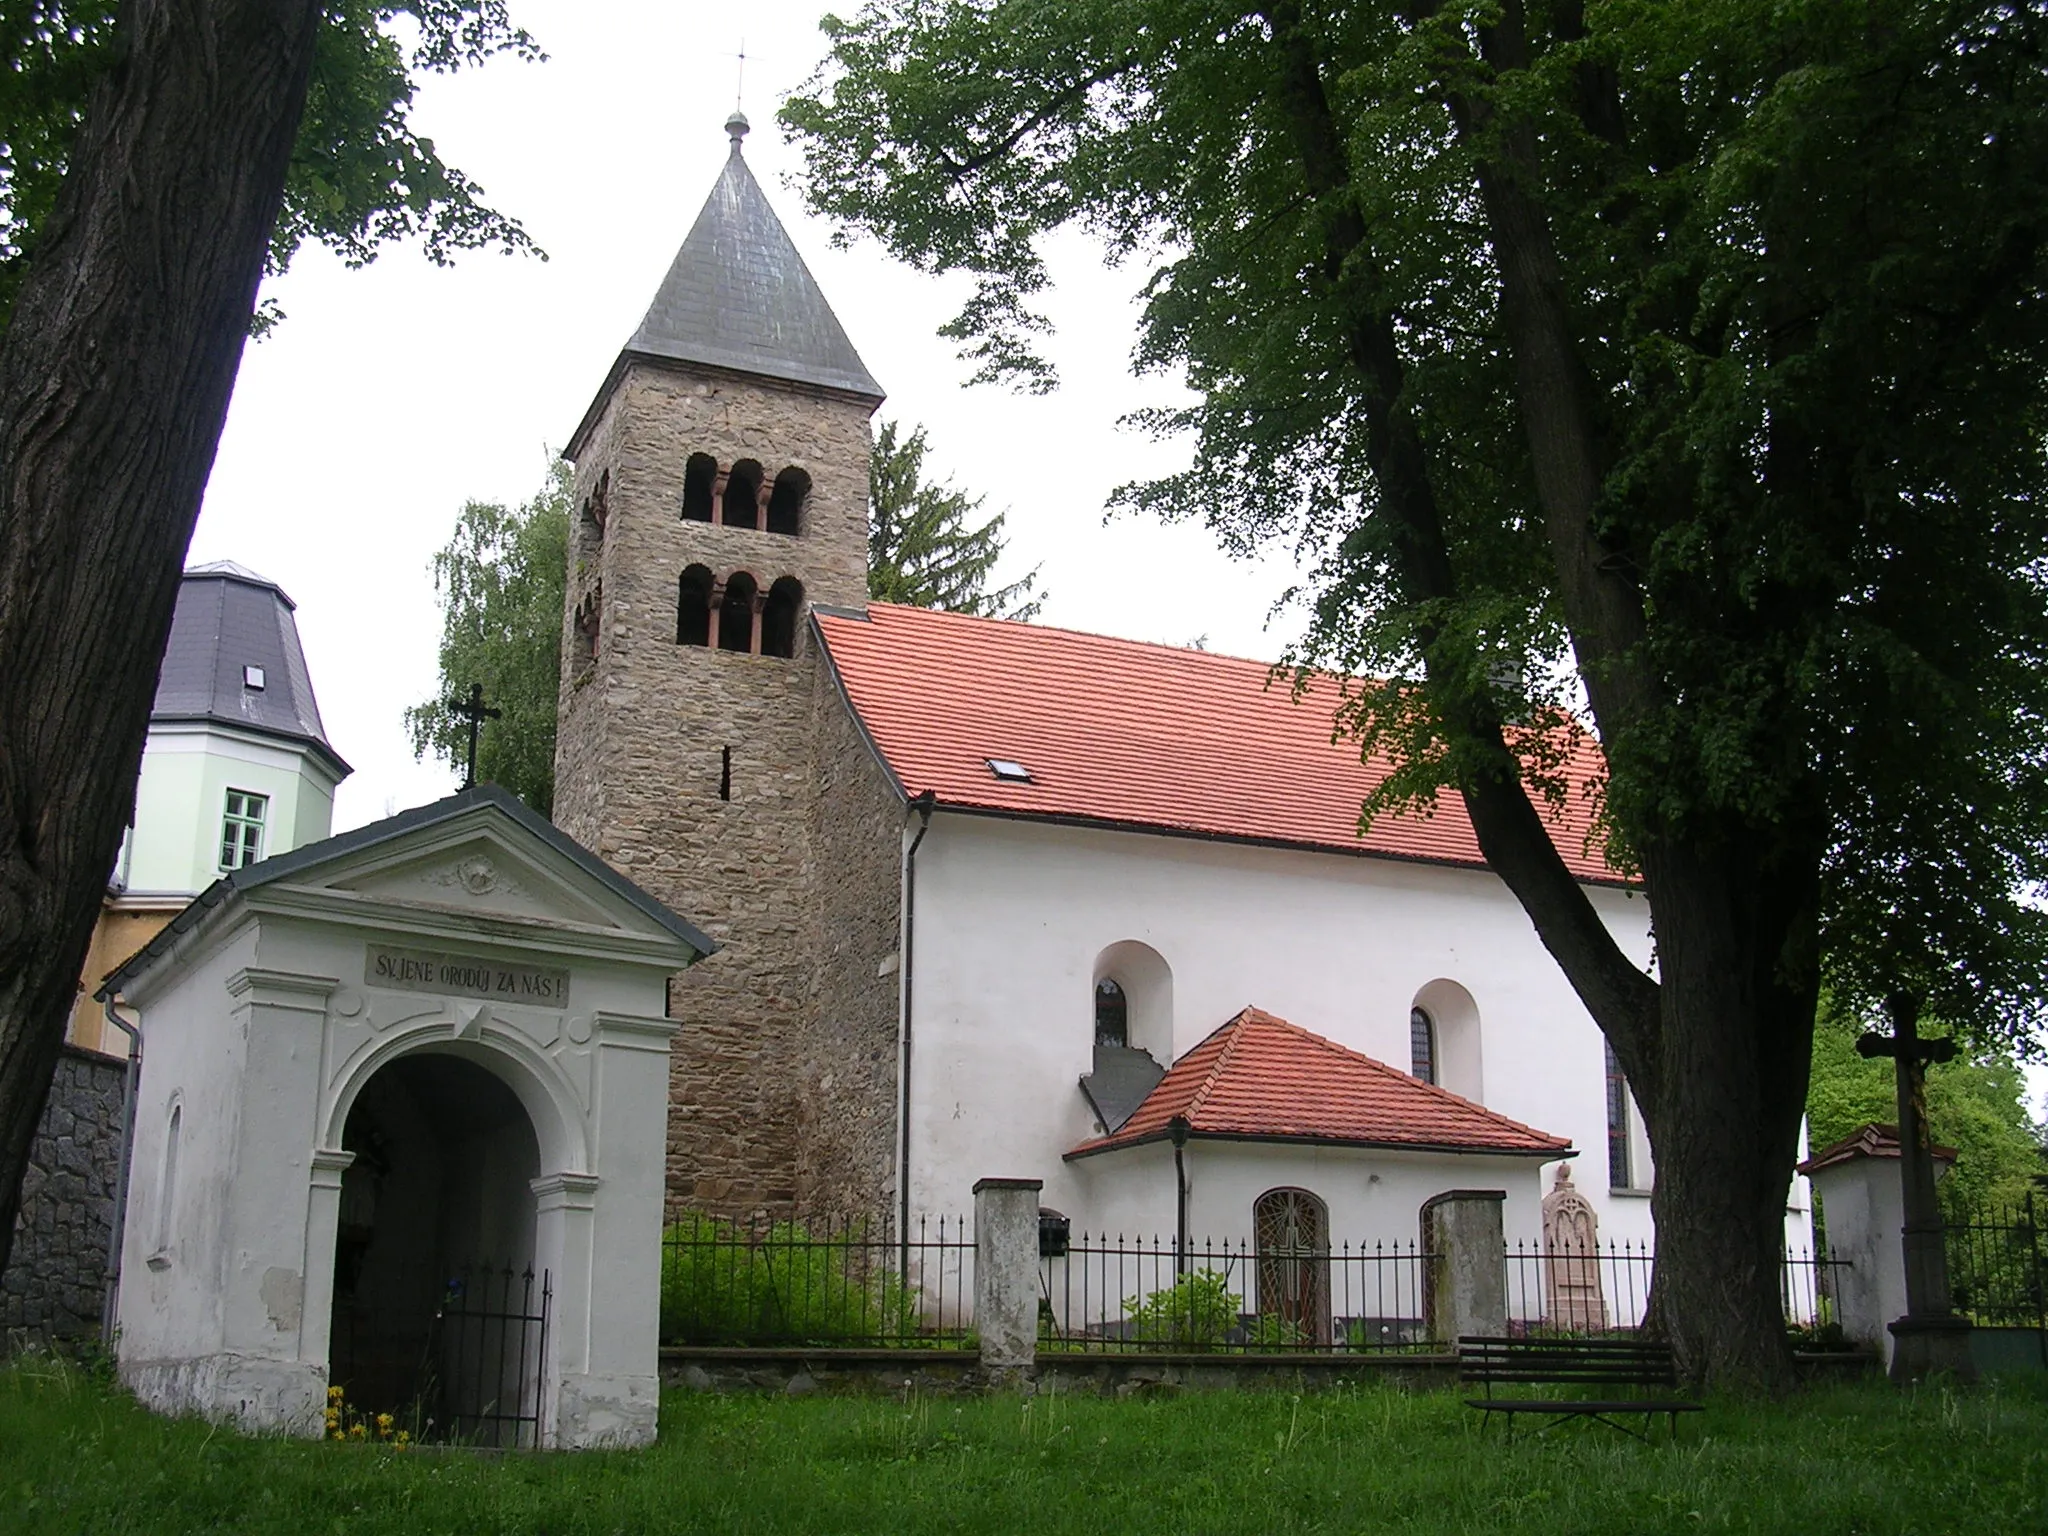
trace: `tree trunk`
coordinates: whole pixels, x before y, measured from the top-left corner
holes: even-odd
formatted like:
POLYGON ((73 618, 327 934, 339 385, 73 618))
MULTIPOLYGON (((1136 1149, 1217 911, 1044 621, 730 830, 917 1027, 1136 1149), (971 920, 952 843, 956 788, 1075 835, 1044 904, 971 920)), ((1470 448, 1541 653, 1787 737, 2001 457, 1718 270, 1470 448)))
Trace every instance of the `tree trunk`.
POLYGON ((0 947, 0 1268, 6 1264, 27 1160, 120 837, 131 812, 139 760, 183 560, 218 443, 303 108, 321 10, 318 0, 129 0, 120 15, 113 63, 89 104, 57 207, 41 232, 0 351, 0 947))
MULTIPOLYGON (((1564 862, 1528 797, 1493 706, 1456 682, 1472 672, 1426 628, 1418 633, 1432 703, 1449 733, 1481 746, 1498 767, 1461 787, 1481 847, 1614 1050, 1639 1097, 1656 1162, 1657 1262, 1649 1323, 1671 1340, 1683 1371, 1695 1381, 1768 1390, 1791 1378, 1779 1287, 1784 1214, 1807 1078, 1815 991, 1812 894, 1821 852, 1812 828, 1697 827, 1660 842, 1657 829, 1635 827, 1658 944, 1658 981, 1630 963, 1564 862), (1717 860, 1701 848, 1737 850, 1717 860)), ((1588 376, 1578 357, 1545 215, 1529 189, 1541 183, 1534 142, 1526 128, 1500 134, 1509 162, 1481 164, 1481 189, 1502 282, 1502 316, 1563 605, 1595 714, 1609 739, 1662 704, 1660 683, 1641 658, 1646 621, 1640 596, 1595 538, 1592 514, 1606 468, 1588 376)), ((1330 207, 1325 275, 1351 310, 1352 345, 1381 513, 1395 521, 1401 577, 1410 602, 1456 601, 1459 592, 1420 434, 1404 402, 1406 375, 1392 318, 1379 298, 1369 228, 1349 197, 1350 169, 1310 34, 1295 0, 1265 6, 1280 53, 1281 101, 1292 117, 1307 187, 1330 207)), ((1519 68, 1518 7, 1509 0, 1487 39, 1489 62, 1519 68)), ((1467 129, 1484 114, 1454 99, 1453 114, 1467 129)))

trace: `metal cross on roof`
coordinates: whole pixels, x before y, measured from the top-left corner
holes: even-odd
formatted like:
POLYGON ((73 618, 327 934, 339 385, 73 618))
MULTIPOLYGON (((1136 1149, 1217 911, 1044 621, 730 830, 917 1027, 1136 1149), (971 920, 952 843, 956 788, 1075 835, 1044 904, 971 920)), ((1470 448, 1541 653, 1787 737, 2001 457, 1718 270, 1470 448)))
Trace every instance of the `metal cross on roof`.
POLYGON ((502 710, 484 704, 482 684, 473 682, 468 697, 451 700, 447 706, 451 713, 468 720, 467 773, 462 787, 467 790, 477 783, 476 769, 480 728, 484 720, 501 718, 502 710))

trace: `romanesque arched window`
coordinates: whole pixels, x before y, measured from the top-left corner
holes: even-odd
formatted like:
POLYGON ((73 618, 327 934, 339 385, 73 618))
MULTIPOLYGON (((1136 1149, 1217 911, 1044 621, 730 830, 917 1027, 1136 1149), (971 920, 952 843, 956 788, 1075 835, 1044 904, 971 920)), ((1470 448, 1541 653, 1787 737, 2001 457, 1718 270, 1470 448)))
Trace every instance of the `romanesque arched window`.
POLYGON ((795 577, 785 576, 776 580, 769 590, 762 617, 761 652, 765 656, 788 658, 793 657, 798 623, 803 601, 803 587, 795 577))
POLYGON ((745 459, 734 464, 728 474, 722 500, 720 521, 727 527, 758 529, 760 522, 760 495, 763 479, 763 468, 757 461, 745 459))
POLYGON ((681 512, 683 520, 709 522, 713 520, 714 496, 714 484, 716 477, 716 462, 708 453, 691 454, 686 463, 681 512))
POLYGON ((703 646, 709 645, 710 629, 710 602, 714 576, 706 566, 694 564, 685 569, 680 578, 679 588, 676 641, 680 645, 703 646))
POLYGON ((1114 978, 1104 977, 1096 983, 1094 998, 1095 1045, 1126 1049, 1129 1044, 1128 1000, 1122 987, 1114 978))
POLYGON ((1411 1071, 1413 1076, 1425 1083, 1434 1084, 1438 1081, 1436 1028, 1430 1014, 1422 1007, 1411 1007, 1411 1071))
POLYGON ((758 650, 756 631, 759 589, 756 578, 742 570, 727 577, 722 601, 718 610, 717 647, 725 651, 750 652, 758 650))
POLYGON ((800 534, 803 514, 811 489, 811 478, 803 469, 792 466, 783 469, 776 477, 767 508, 767 532, 793 536, 800 534))

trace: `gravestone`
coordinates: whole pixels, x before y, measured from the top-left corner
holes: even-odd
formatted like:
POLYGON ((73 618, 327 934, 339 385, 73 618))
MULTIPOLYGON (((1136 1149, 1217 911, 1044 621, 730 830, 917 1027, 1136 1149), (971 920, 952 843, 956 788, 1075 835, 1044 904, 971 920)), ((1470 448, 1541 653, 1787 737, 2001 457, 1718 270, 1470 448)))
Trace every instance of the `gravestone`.
POLYGON ((1569 1163, 1559 1163, 1552 1190, 1543 1198, 1542 1207, 1546 1319, 1554 1326, 1574 1332, 1603 1332, 1609 1327, 1599 1264, 1597 1215, 1590 1203, 1573 1186, 1569 1163))

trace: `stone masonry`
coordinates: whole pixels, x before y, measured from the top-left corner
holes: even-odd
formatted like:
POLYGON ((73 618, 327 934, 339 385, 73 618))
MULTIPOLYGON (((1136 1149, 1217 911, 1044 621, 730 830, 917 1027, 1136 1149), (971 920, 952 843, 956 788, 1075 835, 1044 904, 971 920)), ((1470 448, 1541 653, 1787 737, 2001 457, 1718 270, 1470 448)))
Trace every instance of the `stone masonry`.
POLYGON ((45 1338, 72 1338, 96 1334, 101 1324, 118 1168, 125 1061, 67 1045, 63 1051, 30 1153, 9 1263, 0 1280, 0 1340, 20 1334, 45 1338))
MULTIPOLYGON (((670 1012, 682 1028, 672 1056, 669 1202, 730 1215, 784 1215, 842 1202, 817 1191, 886 1189, 893 1162, 872 1163, 893 1129, 894 982, 881 973, 894 937, 876 930, 850 941, 834 976, 867 970, 863 1014, 887 991, 886 1050, 871 1022, 850 1032, 835 1001, 821 1025, 820 970, 820 710, 842 709, 807 623, 800 624, 793 660, 677 644, 678 581, 687 565, 752 574, 763 591, 784 575, 802 581, 806 602, 858 607, 866 597, 866 508, 870 399, 634 355, 627 358, 576 453, 575 506, 585 508, 602 492, 606 520, 579 519, 569 561, 555 815, 559 826, 705 930, 722 948, 671 984, 670 1012), (697 452, 713 456, 722 478, 738 459, 759 460, 769 484, 786 465, 805 469, 813 484, 796 537, 681 518, 685 464, 697 452), (858 1093, 857 1133, 841 1133, 842 1083, 858 1093), (585 634, 590 613, 599 614, 594 655, 585 634)), ((893 927, 900 802, 885 815, 872 782, 860 791, 860 820, 884 843, 857 883, 884 901, 884 927, 893 927)), ((834 822, 831 838, 858 835, 834 822)))

